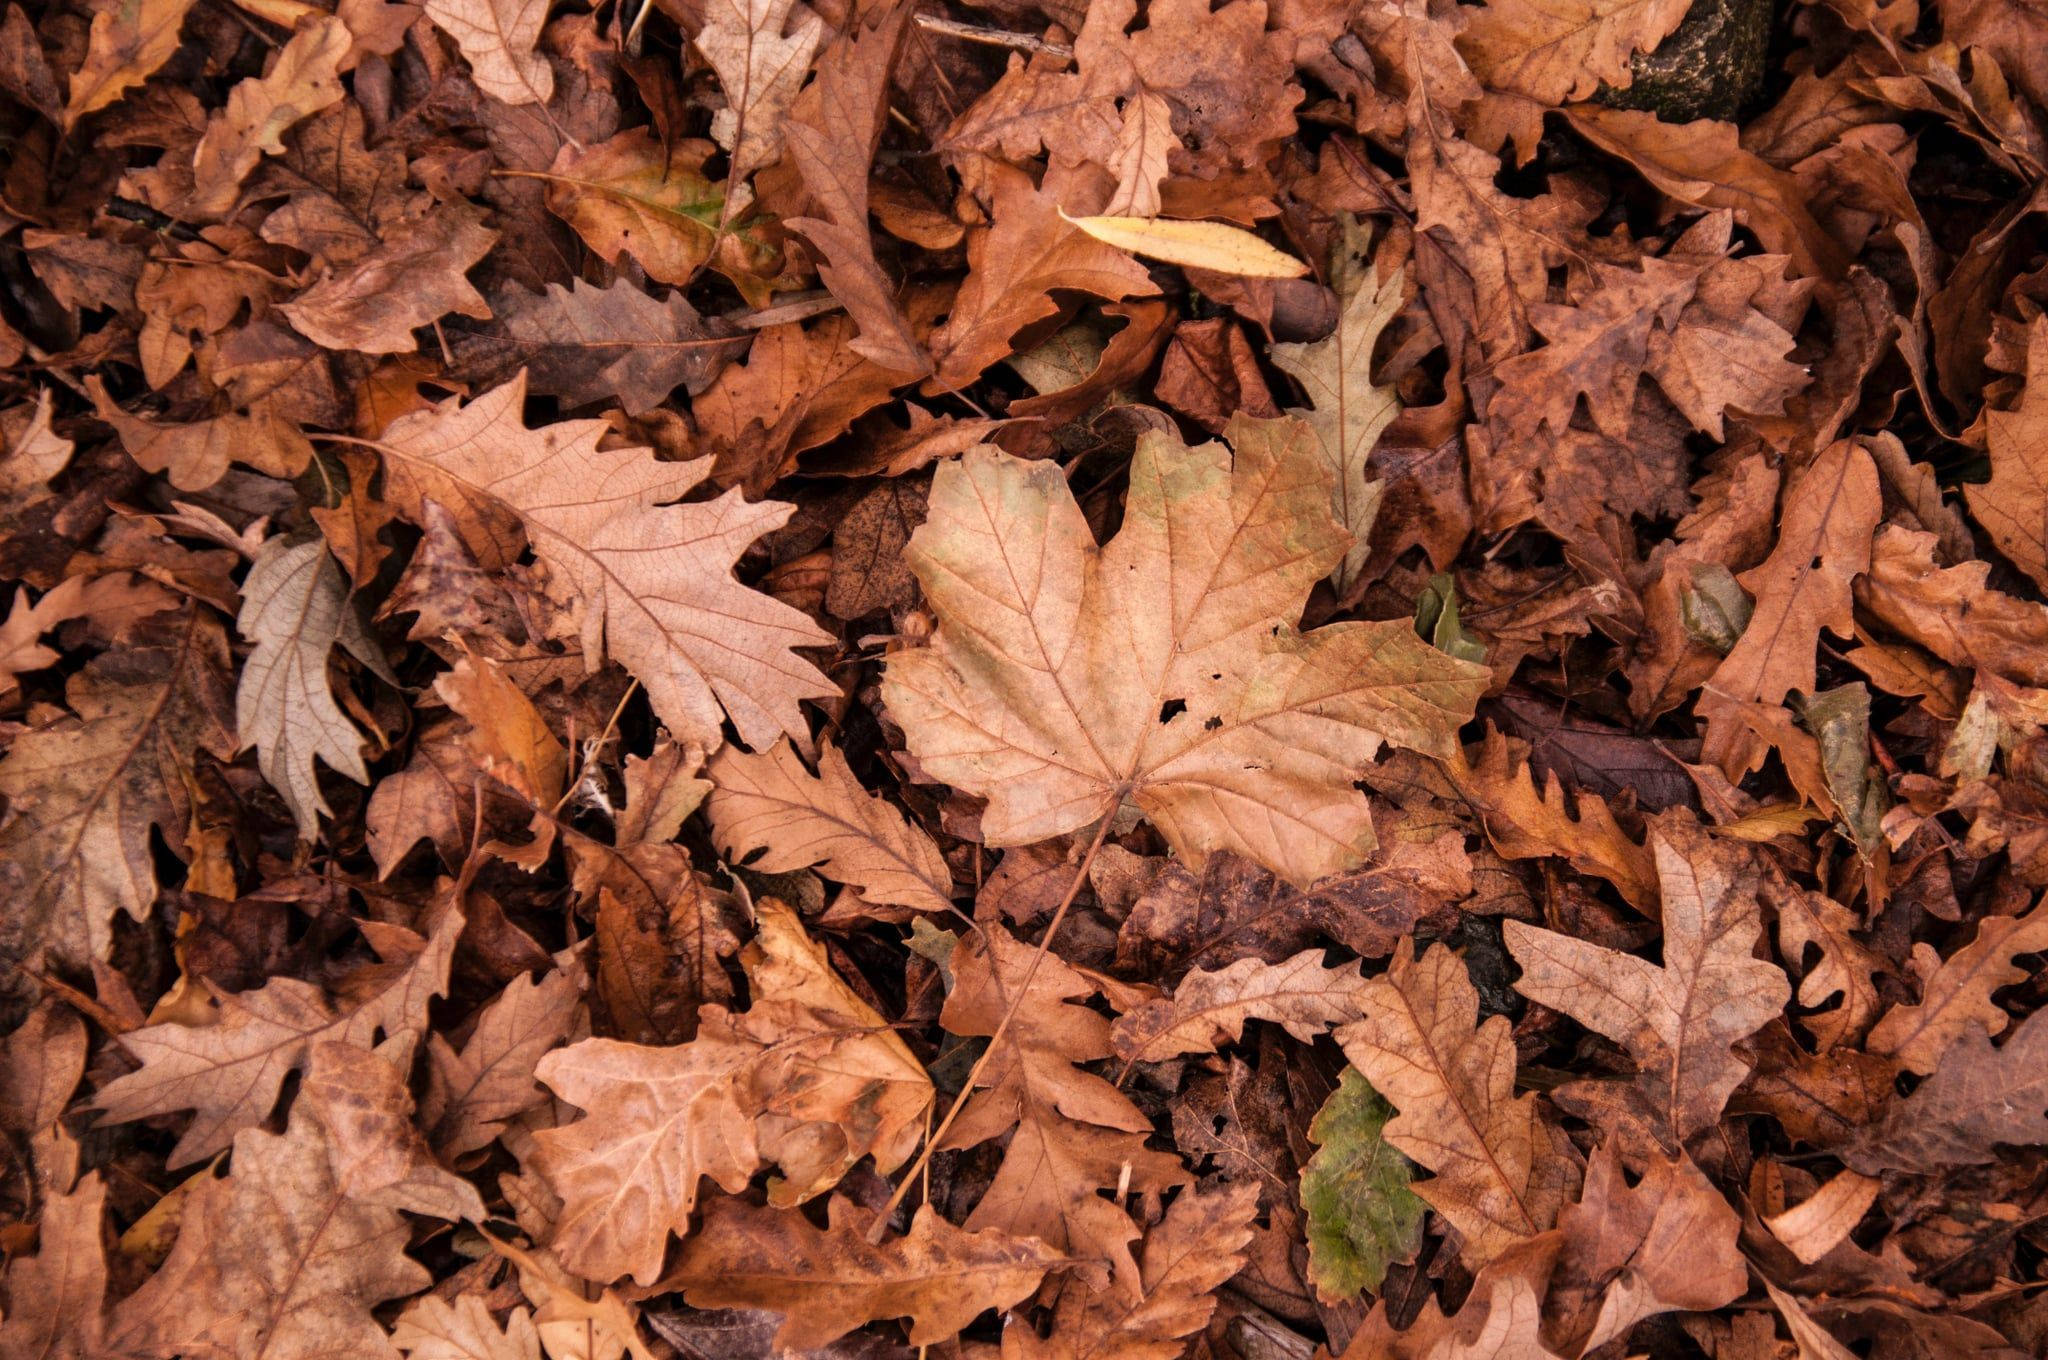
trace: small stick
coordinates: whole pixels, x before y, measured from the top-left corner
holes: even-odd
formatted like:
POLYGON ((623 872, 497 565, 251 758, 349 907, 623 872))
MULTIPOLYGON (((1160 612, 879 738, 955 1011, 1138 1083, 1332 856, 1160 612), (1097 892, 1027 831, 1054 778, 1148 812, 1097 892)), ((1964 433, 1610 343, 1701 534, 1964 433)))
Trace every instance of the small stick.
POLYGON ((963 41, 1017 50, 1064 60, 1072 60, 1074 53, 1072 46, 1052 43, 1026 33, 980 27, 926 14, 918 14, 915 19, 916 26, 924 30, 963 41))

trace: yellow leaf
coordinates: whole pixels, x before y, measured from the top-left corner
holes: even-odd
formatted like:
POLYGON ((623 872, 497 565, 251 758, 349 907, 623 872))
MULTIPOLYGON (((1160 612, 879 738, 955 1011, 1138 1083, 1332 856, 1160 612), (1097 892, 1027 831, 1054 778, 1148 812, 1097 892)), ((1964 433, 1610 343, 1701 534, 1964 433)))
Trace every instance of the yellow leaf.
POLYGON ((1174 264, 1244 277, 1293 278, 1308 274, 1307 265, 1281 252, 1250 232, 1224 224, 1152 218, 1104 216, 1073 218, 1062 212, 1062 217, 1093 238, 1134 254, 1174 264))

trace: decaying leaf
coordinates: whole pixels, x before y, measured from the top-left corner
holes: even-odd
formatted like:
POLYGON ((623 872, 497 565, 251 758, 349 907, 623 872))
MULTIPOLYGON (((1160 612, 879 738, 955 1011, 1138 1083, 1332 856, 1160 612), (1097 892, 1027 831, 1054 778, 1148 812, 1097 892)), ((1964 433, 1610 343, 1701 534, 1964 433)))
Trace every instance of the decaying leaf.
POLYGON ((1414 1168, 1384 1139, 1384 1128, 1395 1112, 1356 1069, 1346 1069, 1340 1083, 1309 1125, 1308 1136, 1319 1148, 1301 1171, 1300 1196, 1306 1214, 1310 1280, 1323 1300, 1334 1304, 1380 1288, 1389 1266, 1411 1258, 1421 1245, 1426 1204, 1409 1188, 1414 1168))

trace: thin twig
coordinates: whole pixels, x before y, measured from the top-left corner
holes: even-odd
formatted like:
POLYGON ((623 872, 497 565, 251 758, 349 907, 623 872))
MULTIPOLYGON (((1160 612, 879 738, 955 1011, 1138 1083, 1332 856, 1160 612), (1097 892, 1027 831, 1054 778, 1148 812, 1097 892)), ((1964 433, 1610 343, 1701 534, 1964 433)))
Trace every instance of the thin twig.
POLYGON ((974 1093, 979 1076, 999 1048, 1063 922, 1070 907, 1076 899, 1118 809, 1113 805, 1102 817, 1070 883, 1028 965, 1017 988, 983 1052, 973 1066, 944 1118, 928 1137, 917 1162, 904 1173, 894 1193, 875 1218, 867 1234, 870 1243, 879 1243, 893 1214, 926 1167, 933 1152, 974 1093))
POLYGON ((963 41, 1017 50, 1064 60, 1071 60, 1075 54, 1071 46, 1049 42, 1026 33, 980 27, 926 14, 918 14, 915 19, 916 26, 924 30, 963 41))

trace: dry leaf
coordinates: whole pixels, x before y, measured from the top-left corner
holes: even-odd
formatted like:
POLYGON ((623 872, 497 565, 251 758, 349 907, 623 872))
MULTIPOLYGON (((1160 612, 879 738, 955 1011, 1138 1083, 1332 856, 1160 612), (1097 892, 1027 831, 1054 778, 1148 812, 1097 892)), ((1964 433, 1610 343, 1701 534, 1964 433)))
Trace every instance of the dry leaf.
POLYGON ((1159 1062, 1185 1054, 1213 1052, 1242 1037, 1245 1023, 1254 1018, 1278 1024, 1299 1041, 1310 1042, 1331 1027, 1361 1019, 1363 982, 1355 966, 1322 967, 1323 951, 1311 948, 1277 965, 1247 958, 1220 970, 1190 972, 1170 998, 1153 1001, 1119 1018, 1111 1036, 1116 1054, 1127 1063, 1159 1062))
POLYGON ((1076 218, 1061 213, 1062 219, 1093 238, 1140 256, 1219 274, 1256 278, 1298 278, 1310 272, 1306 264, 1277 250, 1250 232, 1221 223, 1181 221, 1152 217, 1089 216, 1076 218))
POLYGON ((479 91, 507 105, 546 104, 554 94, 554 74, 545 58, 534 50, 549 10, 545 0, 423 0, 424 14, 456 41, 471 68, 471 76, 479 91))

